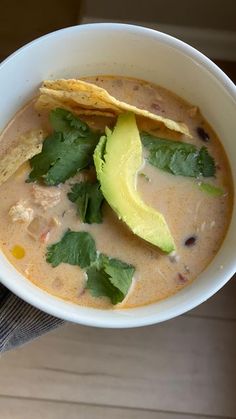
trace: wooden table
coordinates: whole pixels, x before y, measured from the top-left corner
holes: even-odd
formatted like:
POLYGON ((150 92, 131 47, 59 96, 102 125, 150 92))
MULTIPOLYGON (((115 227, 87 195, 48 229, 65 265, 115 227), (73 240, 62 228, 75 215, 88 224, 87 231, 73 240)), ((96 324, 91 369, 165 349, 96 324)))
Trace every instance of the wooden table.
POLYGON ((185 315, 158 325, 136 329, 122 330, 97 329, 70 324, 22 348, 5 355, 0 362, 0 418, 5 419, 100 419, 134 418, 139 419, 177 419, 236 418, 236 282, 235 278, 217 294, 207 302, 185 315))

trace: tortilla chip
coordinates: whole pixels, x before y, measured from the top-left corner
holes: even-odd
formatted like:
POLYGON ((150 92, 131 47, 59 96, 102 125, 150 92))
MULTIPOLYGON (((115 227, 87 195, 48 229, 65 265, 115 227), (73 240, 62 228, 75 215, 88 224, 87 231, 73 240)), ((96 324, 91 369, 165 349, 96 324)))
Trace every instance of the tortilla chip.
POLYGON ((146 110, 138 108, 137 107, 118 100, 109 94, 106 90, 91 83, 88 83, 84 81, 73 79, 61 79, 57 80, 48 80, 44 81, 42 86, 40 89, 41 95, 38 101, 37 106, 40 104, 41 96, 46 96, 52 98, 61 106, 70 106, 73 111, 76 112, 76 107, 84 109, 88 109, 91 111, 102 111, 111 113, 117 115, 125 111, 130 111, 138 115, 152 120, 165 125, 168 129, 190 136, 188 128, 184 123, 174 121, 152 113, 146 110))
POLYGON ((40 153, 42 149, 42 145, 45 135, 42 130, 35 130, 28 132, 21 136, 19 138, 16 145, 8 149, 2 158, 0 158, 0 185, 4 182, 17 171, 20 166, 35 155, 40 153))
POLYGON ((82 108, 77 105, 78 104, 72 103, 69 101, 63 100, 63 104, 61 99, 56 98, 49 94, 41 94, 38 99, 35 105, 35 108, 39 110, 50 110, 63 106, 63 108, 74 113, 78 115, 85 115, 89 116, 94 115, 99 116, 112 117, 116 116, 115 114, 107 111, 101 111, 96 109, 82 108))

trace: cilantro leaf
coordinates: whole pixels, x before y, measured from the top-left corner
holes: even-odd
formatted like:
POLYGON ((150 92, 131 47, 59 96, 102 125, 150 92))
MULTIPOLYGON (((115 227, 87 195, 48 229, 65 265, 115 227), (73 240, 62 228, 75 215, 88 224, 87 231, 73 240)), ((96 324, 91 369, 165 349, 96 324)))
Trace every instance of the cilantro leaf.
POLYGON ((199 189, 204 192, 208 193, 210 195, 217 197, 222 196, 224 193, 223 189, 219 187, 217 187, 208 183, 201 182, 199 186, 199 189))
POLYGON ((140 134, 142 142, 145 148, 149 151, 148 160, 150 164, 160 169, 175 175, 179 175, 191 177, 200 177, 198 176, 209 177, 214 176, 216 169, 214 159, 210 155, 206 147, 199 149, 194 145, 192 144, 155 137, 147 133, 144 132, 140 134))
POLYGON ((132 280, 133 275, 135 271, 135 268, 131 265, 114 258, 108 258, 107 256, 103 255, 101 256, 103 259, 103 264, 105 272, 109 275, 111 283, 122 292, 124 296, 126 295, 130 287, 132 280))
POLYGON ((202 147, 200 150, 199 155, 199 166, 203 177, 211 177, 215 175, 216 169, 214 159, 210 156, 206 147, 202 147))
POLYGON ((66 135, 73 135, 83 137, 86 137, 89 131, 89 129, 88 125, 76 116, 71 113, 71 112, 61 108, 57 108, 51 111, 49 116, 50 122, 53 128, 56 132, 62 132, 66 135))
POLYGON ((98 182, 92 183, 87 181, 85 182, 81 182, 74 185, 71 190, 67 195, 70 200, 76 204, 77 208, 77 212, 79 216, 82 221, 90 224, 93 223, 102 223, 102 218, 101 207, 104 199, 102 193, 100 189, 100 185, 98 182))
POLYGON ((86 288, 90 290, 91 294, 96 297, 103 296, 107 296, 113 304, 117 304, 123 300, 127 294, 131 285, 135 268, 131 265, 114 258, 110 258, 104 254, 97 255, 95 242, 91 235, 87 232, 76 232, 68 230, 64 235, 60 241, 47 247, 46 260, 54 267, 58 266, 61 263, 66 263, 79 266, 86 269, 87 277, 87 283, 86 288))
POLYGON ((87 270, 87 281, 86 288, 90 290, 91 294, 95 297, 106 296, 111 300, 112 304, 117 304, 117 303, 122 301, 124 297, 121 291, 112 284, 110 280, 109 275, 103 270, 105 269, 97 269, 94 265, 87 270))
POLYGON ((42 152, 33 157, 30 161, 32 170, 29 175, 28 182, 39 180, 50 186, 65 182, 69 178, 92 163, 92 159, 93 153, 99 139, 100 134, 91 131, 86 124, 69 112, 62 109, 57 109, 51 112, 52 123, 57 130, 46 138, 43 144, 42 152), (60 132, 56 131, 60 128, 60 132))
POLYGON ((53 268, 57 266, 61 263, 67 263, 73 265, 78 265, 82 268, 85 268, 91 265, 96 259, 96 249, 95 242, 91 235, 87 232, 76 232, 68 230, 59 242, 48 246, 47 251, 46 258, 47 262, 52 264, 53 268))
POLYGON ((101 254, 98 259, 97 263, 93 266, 90 267, 87 271, 87 287, 90 291, 93 296, 106 296, 110 298, 112 304, 116 304, 122 301, 125 297, 128 292, 132 282, 132 279, 135 269, 132 265, 127 264, 117 259, 110 258, 103 254, 101 254))
POLYGON ((170 170, 170 172, 174 174, 175 175, 179 175, 191 177, 198 177, 199 173, 199 166, 198 159, 199 161, 199 156, 197 151, 191 152, 187 152, 183 149, 179 149, 174 152, 171 157, 169 166, 170 170))

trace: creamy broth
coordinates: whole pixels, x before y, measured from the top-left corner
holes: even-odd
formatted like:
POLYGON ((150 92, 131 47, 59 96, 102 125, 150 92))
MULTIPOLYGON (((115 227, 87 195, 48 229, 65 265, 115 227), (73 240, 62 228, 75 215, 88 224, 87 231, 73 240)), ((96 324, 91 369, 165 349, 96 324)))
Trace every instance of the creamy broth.
MULTIPOLYGON (((84 224, 80 222, 74 204, 68 200, 67 194, 72 184, 83 178, 94 176, 90 170, 79 174, 57 187, 49 187, 53 194, 58 194, 58 204, 51 208, 45 209, 35 201, 35 184, 25 182, 30 170, 29 163, 25 164, 6 182, 0 186, 1 199, 0 214, 0 240, 2 249, 8 259, 22 274, 39 287, 54 295, 77 304, 101 308, 113 308, 107 297, 92 297, 89 291, 85 289, 86 279, 84 271, 78 267, 63 263, 54 268, 45 260, 46 247, 60 240, 64 232, 69 228, 75 231, 88 231, 94 237, 98 251, 134 265, 135 273, 131 288, 125 299, 115 307, 120 308, 133 307, 157 301, 167 297, 189 284, 205 269, 217 252, 225 236, 230 220, 233 202, 232 178, 229 165, 221 143, 214 132, 197 109, 163 88, 138 80, 120 77, 99 76, 84 79, 104 88, 116 98, 163 116, 184 122, 189 128, 192 138, 186 138, 163 128, 154 129, 155 134, 161 137, 190 142, 198 147, 206 146, 217 163, 216 177, 210 179, 211 184, 222 187, 225 193, 217 198, 199 190, 197 179, 171 175, 152 166, 146 162, 138 179, 138 190, 145 202, 162 213, 165 217, 176 244, 177 252, 173 255, 162 254, 158 249, 137 237, 118 218, 106 203, 103 207, 103 224, 84 224), (51 227, 47 243, 31 238, 27 231, 27 223, 12 222, 8 210, 20 200, 25 201, 34 212, 34 216, 41 216, 50 221, 51 227), (25 249, 25 256, 19 260, 14 257, 12 250, 17 244, 25 249), (209 134, 209 141, 205 142, 197 135, 196 127, 201 127, 209 134), (194 238, 188 247, 185 242, 189 238, 194 238)), ((41 128, 49 130, 48 118, 46 114, 36 112, 33 100, 17 114, 4 131, 1 138, 1 157, 6 153, 8 148, 20 134, 30 129, 41 128)), ((98 117, 83 117, 92 128, 103 130, 106 125, 114 125, 114 119, 98 117)), ((151 132, 154 128, 153 122, 139 122, 139 126, 151 132)))

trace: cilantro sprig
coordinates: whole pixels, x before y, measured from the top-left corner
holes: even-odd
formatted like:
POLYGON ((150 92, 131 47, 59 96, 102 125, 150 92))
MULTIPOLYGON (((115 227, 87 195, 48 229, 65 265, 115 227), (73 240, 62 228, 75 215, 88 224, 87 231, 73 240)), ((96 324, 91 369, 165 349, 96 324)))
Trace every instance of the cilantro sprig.
POLYGON ((98 254, 94 240, 90 234, 84 231, 78 232, 68 230, 59 242, 48 246, 46 256, 46 260, 54 267, 58 266, 61 263, 67 263, 73 265, 77 265, 86 270, 87 279, 86 288, 90 290, 91 294, 96 297, 105 296, 111 300, 112 304, 116 304, 122 301, 127 294, 130 288, 135 270, 134 266, 114 258, 111 258, 104 254, 98 254))
POLYGON ((86 137, 89 129, 87 124, 79 118, 73 114, 71 112, 61 108, 56 108, 50 112, 49 119, 51 124, 53 128, 56 132, 63 132, 66 136, 70 136, 70 137, 74 136, 77 137, 79 133, 80 138, 81 137, 86 137))
POLYGON ((94 183, 87 181, 81 182, 72 186, 71 191, 67 195, 70 201, 74 202, 77 208, 77 212, 82 222, 90 224, 95 223, 102 223, 102 215, 101 208, 104 200, 103 195, 101 191, 99 182, 94 183))
POLYGON ((61 240, 57 243, 48 246, 47 251, 46 258, 47 262, 51 263, 53 267, 57 266, 61 263, 67 263, 73 265, 78 265, 82 268, 85 268, 91 265, 96 260, 97 254, 96 250, 95 241, 89 233, 83 231, 81 232, 74 232, 69 229, 64 235, 61 240))
POLYGON ((110 298, 112 304, 116 304, 120 302, 124 299, 128 292, 132 282, 132 278, 135 271, 135 268, 131 265, 123 262, 117 259, 110 258, 103 254, 98 257, 97 263, 87 269, 87 283, 86 287, 90 290, 91 294, 96 297, 102 296, 106 296, 110 298))
POLYGON ((69 178, 92 163, 92 155, 101 134, 92 131, 87 124, 82 121, 70 112, 63 109, 58 108, 50 112, 50 120, 54 130, 52 134, 47 137, 44 141, 42 151, 31 159, 30 163, 32 170, 29 175, 28 182, 40 181, 49 186, 56 185, 63 183, 69 178))
POLYGON ((178 141, 175 141, 156 137, 142 131, 141 135, 141 139, 144 146, 149 152, 148 158, 148 162, 152 165, 162 170, 172 174, 197 178, 202 176, 205 177, 214 177, 216 170, 215 163, 213 157, 208 152, 206 147, 197 148, 195 145, 178 141))

